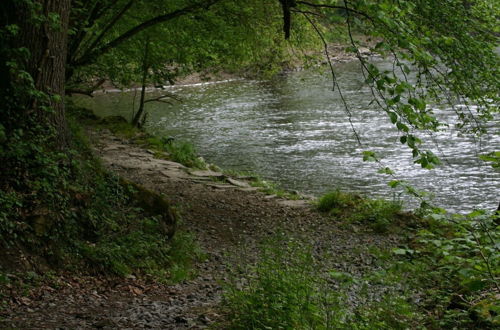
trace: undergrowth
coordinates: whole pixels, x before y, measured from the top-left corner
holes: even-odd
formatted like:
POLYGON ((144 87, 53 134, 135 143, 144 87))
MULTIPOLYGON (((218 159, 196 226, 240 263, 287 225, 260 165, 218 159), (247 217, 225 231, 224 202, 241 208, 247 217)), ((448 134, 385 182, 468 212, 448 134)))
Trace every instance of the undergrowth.
POLYGON ((497 329, 500 324, 498 280, 500 268, 497 246, 499 237, 497 216, 480 212, 466 216, 453 216, 462 220, 461 224, 453 224, 443 219, 429 220, 427 228, 416 231, 407 244, 394 248, 362 247, 369 250, 356 252, 374 257, 369 271, 362 273, 355 270, 350 273, 331 266, 344 262, 352 263, 348 256, 319 252, 312 243, 283 236, 272 238, 263 244, 258 261, 253 265, 233 265, 231 279, 225 286, 224 305, 227 320, 221 326, 232 329, 497 329))
POLYGON ((358 290, 358 300, 368 302, 362 306, 348 303, 352 299, 352 287, 363 285, 365 280, 340 271, 336 269, 327 268, 321 260, 325 257, 313 254, 314 249, 309 244, 279 237, 264 244, 259 255, 259 261, 254 265, 234 269, 232 281, 226 286, 224 300, 227 322, 223 326, 230 329, 403 329, 415 327, 422 318, 422 314, 408 300, 407 296, 395 292, 383 293, 375 299, 370 298, 367 290, 358 290))
MULTIPOLYGON (((136 202, 127 193, 117 177, 105 170, 93 155, 86 139, 75 120, 70 120, 71 144, 69 153, 38 149, 36 140, 26 147, 27 139, 15 141, 12 138, 1 156, 11 164, 9 178, 3 181, 0 193, 0 235, 2 248, 6 254, 16 251, 34 262, 29 268, 37 269, 36 258, 40 257, 53 268, 94 273, 124 275, 132 273, 139 274, 151 274, 161 281, 180 280, 189 276, 191 263, 200 255, 193 238, 186 233, 179 232, 171 239, 164 234, 160 216, 147 216, 136 202), (25 175, 14 175, 15 171, 22 171, 25 175)), ((2 268, 11 267, 6 263, 0 262, 2 268)))

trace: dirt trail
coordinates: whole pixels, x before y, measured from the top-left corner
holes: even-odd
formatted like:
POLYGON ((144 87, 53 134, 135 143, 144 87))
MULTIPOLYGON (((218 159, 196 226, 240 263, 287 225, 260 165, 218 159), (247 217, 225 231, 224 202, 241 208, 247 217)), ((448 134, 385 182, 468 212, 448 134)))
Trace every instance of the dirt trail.
POLYGON ((360 273, 374 268, 373 257, 365 251, 367 246, 386 246, 397 241, 394 237, 369 233, 357 233, 341 230, 335 222, 313 210, 305 200, 288 201, 270 197, 247 186, 243 180, 236 178, 230 183, 214 182, 208 178, 219 174, 196 171, 191 173, 180 164, 155 158, 152 152, 115 137, 106 130, 92 133, 97 155, 103 159, 105 166, 119 175, 163 194, 174 205, 179 206, 185 229, 194 234, 203 251, 207 254, 206 260, 197 264, 195 278, 172 286, 160 285, 146 279, 129 278, 122 280, 114 280, 94 278, 75 278, 61 277, 60 287, 38 288, 24 301, 19 301, 1 323, 0 327, 33 328, 126 328, 201 329, 213 325, 222 319, 219 308, 222 297, 221 281, 227 280, 227 264, 234 262, 252 262, 258 254, 258 243, 280 230, 304 237, 318 249, 329 251, 335 260, 327 260, 336 269, 352 273, 360 273))

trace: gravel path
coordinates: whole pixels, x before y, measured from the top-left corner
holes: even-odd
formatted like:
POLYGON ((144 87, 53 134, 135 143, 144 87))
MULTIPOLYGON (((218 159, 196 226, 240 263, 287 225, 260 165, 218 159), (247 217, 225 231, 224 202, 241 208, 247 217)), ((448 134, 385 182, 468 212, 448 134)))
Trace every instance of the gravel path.
POLYGON ((193 279, 169 286, 156 283, 147 279, 103 279, 92 277, 77 278, 61 275, 57 281, 61 285, 43 286, 32 291, 24 300, 20 298, 12 302, 8 313, 0 316, 0 327, 30 328, 142 328, 181 329, 202 329, 215 325, 224 319, 219 307, 222 297, 221 283, 227 280, 228 272, 227 265, 233 263, 246 263, 254 261, 258 255, 258 243, 279 231, 301 236, 319 250, 329 252, 334 258, 327 262, 337 269, 352 273, 361 273, 372 270, 374 266, 373 258, 367 251, 370 246, 386 247, 397 244, 397 237, 372 233, 358 233, 341 229, 337 223, 313 210, 308 200, 289 201, 266 195, 247 186, 245 181, 240 178, 232 178, 224 183, 211 181, 210 177, 218 177, 218 173, 202 171, 192 171, 177 163, 154 158, 154 153, 119 139, 105 131, 93 132, 91 138, 96 142, 96 154, 102 158, 106 167, 119 175, 165 195, 168 200, 180 209, 185 229, 194 234, 208 258, 196 265, 196 275, 193 279))

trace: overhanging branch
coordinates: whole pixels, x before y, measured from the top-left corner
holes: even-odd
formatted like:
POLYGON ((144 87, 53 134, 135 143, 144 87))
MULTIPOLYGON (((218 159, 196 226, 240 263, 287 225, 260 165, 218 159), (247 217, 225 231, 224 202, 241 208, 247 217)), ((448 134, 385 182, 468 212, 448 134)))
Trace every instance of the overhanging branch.
POLYGON ((174 11, 164 15, 161 15, 146 21, 132 28, 115 39, 106 44, 101 47, 89 52, 73 63, 74 66, 83 66, 91 63, 100 56, 129 39, 138 33, 150 27, 173 19, 186 14, 192 13, 201 9, 207 9, 216 3, 221 0, 210 0, 197 3, 174 11))
POLYGON ((345 6, 341 6, 324 4, 316 4, 305 1, 297 1, 296 3, 311 7, 317 8, 321 8, 338 9, 349 11, 356 14, 364 17, 368 19, 373 21, 373 18, 369 16, 369 15, 363 12, 345 6))

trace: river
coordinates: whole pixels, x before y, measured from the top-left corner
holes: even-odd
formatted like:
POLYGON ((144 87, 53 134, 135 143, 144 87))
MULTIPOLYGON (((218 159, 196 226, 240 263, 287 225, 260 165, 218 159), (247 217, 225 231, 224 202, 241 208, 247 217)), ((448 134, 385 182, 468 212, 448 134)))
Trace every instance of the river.
MULTIPOLYGON (((476 208, 496 209, 499 200, 500 172, 478 159, 476 155, 500 149, 499 118, 489 123, 490 133, 479 140, 459 133, 453 125, 430 136, 423 134, 423 138, 429 141, 429 148, 442 158, 444 164, 433 170, 425 170, 412 162, 410 150, 399 142, 399 135, 385 114, 369 104, 371 99, 370 89, 364 86, 358 63, 352 62, 335 65, 338 79, 352 115, 352 127, 337 91, 332 93, 331 78, 327 72, 305 71, 280 76, 270 80, 240 80, 170 87, 166 90, 184 100, 170 104, 153 102, 145 104, 148 114, 147 130, 154 133, 191 141, 206 160, 223 168, 257 173, 280 184, 284 188, 317 195, 337 188, 357 192, 373 197, 391 199, 402 199, 412 206, 416 203, 388 186, 389 176, 376 173, 380 165, 362 161, 361 151, 372 150, 383 156, 383 164, 395 170, 397 179, 408 181, 417 188, 430 192, 435 204, 453 212, 468 212, 476 208), (358 143, 352 128, 359 134, 362 145, 358 143)), ((100 116, 119 115, 131 119, 132 103, 136 92, 121 93, 100 93, 91 98, 78 98, 78 103, 91 108, 100 116)), ((435 110, 441 120, 452 124, 456 122, 454 113, 448 107, 435 110)), ((160 95, 158 90, 149 95, 160 95)), ((390 64, 380 61, 381 66, 390 64)))

